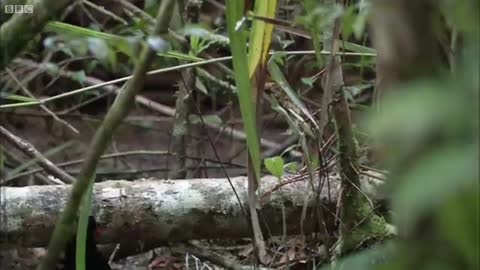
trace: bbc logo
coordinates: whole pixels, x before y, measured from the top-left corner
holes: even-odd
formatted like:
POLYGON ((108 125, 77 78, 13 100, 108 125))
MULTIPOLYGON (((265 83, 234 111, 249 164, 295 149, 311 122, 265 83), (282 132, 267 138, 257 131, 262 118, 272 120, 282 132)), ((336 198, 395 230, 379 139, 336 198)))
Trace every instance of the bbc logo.
POLYGON ((29 13, 33 13, 33 5, 5 5, 5 13, 9 13, 11 14, 13 13, 18 14, 29 13))

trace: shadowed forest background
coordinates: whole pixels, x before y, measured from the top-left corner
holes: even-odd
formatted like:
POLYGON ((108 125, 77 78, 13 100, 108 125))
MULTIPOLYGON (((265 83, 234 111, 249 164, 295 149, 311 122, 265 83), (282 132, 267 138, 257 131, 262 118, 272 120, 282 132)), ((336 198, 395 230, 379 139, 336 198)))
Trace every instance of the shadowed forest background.
POLYGON ((143 0, 2 0, 0 18, 0 269, 257 269, 479 269, 480 192, 479 175, 480 4, 477 0, 427 0, 423 1, 337 0, 143 0))

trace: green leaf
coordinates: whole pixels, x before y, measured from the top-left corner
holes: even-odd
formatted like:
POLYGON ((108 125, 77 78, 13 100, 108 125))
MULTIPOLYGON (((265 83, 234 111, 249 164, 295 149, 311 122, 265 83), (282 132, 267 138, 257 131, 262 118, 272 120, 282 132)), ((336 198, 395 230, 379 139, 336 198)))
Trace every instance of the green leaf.
POLYGON ((176 51, 168 51, 164 53, 158 52, 157 51, 157 55, 164 57, 176 59, 181 60, 185 60, 195 62, 199 61, 203 61, 205 59, 195 56, 194 56, 176 51))
POLYGON ((76 256, 75 254, 76 261, 75 266, 76 264, 76 270, 85 270, 86 268, 85 262, 86 252, 86 242, 87 238, 88 222, 91 210, 91 206, 93 186, 94 184, 95 178, 93 175, 90 180, 88 188, 86 192, 83 197, 82 203, 82 207, 80 210, 76 239, 76 256))
POLYGON ((96 38, 110 41, 119 42, 126 42, 126 38, 120 36, 99 31, 66 23, 55 21, 47 23, 46 30, 49 31, 62 34, 67 34, 79 37, 89 38, 87 37, 96 38))
POLYGON ((361 1, 359 4, 359 14, 357 15, 353 24, 353 29, 354 35, 356 39, 360 40, 365 31, 370 12, 370 9, 371 3, 367 1, 361 1))
POLYGON ((330 265, 323 267, 319 270, 353 270, 351 269, 360 270, 374 270, 378 269, 384 265, 388 263, 395 251, 395 249, 391 242, 385 244, 367 249, 340 259, 339 261, 335 262, 330 265))
POLYGON ((280 156, 274 156, 276 157, 266 158, 264 161, 265 166, 270 173, 274 176, 278 177, 282 177, 284 172, 283 170, 284 168, 284 162, 282 157, 280 156))
POLYGON ((315 76, 311 76, 313 77, 302 77, 301 80, 302 83, 310 87, 313 87, 313 84, 316 80, 315 76))
POLYGON ((38 99, 30 97, 20 95, 4 93, 0 93, 0 98, 9 100, 25 102, 35 102, 39 101, 38 99))
POLYGON ((478 251, 479 247, 478 239, 480 238, 480 221, 478 215, 480 212, 480 198, 478 188, 468 191, 466 190, 460 194, 458 194, 453 198, 445 202, 443 207, 437 211, 437 215, 442 233, 450 242, 452 248, 459 251, 458 253, 464 256, 464 261, 471 266, 466 269, 479 269, 478 251))
POLYGON ((341 29, 342 37, 346 40, 348 40, 353 31, 353 27, 356 16, 355 11, 356 13, 356 9, 355 5, 349 5, 345 10, 341 18, 341 29))
POLYGON ((416 225, 417 219, 425 213, 450 198, 455 194, 464 190, 478 190, 478 175, 479 175, 477 151, 475 146, 466 144, 468 145, 464 146, 454 145, 438 149, 427 155, 423 158, 417 161, 414 167, 407 171, 401 178, 395 181, 399 183, 392 198, 392 203, 397 214, 397 226, 408 231, 411 227, 416 225))
POLYGON ((288 172, 294 173, 298 172, 299 166, 298 162, 290 162, 284 165, 284 170, 288 172))
MULTIPOLYGON (((273 24, 268 24, 263 20, 254 20, 253 22, 249 40, 250 40, 248 56, 249 76, 250 79, 256 70, 258 65, 264 65, 267 56, 271 41, 271 35, 273 27, 273 24)), ((257 16, 272 18, 274 17, 276 8, 277 0, 264 0, 262 1, 255 1, 254 14, 257 16)))
POLYGON ((248 71, 246 40, 245 32, 240 28, 237 32, 235 28, 243 13, 243 2, 234 0, 226 0, 227 23, 227 27, 233 59, 234 76, 238 92, 241 114, 246 135, 247 146, 251 157, 257 181, 260 181, 260 151, 256 127, 255 114, 256 116, 256 108, 253 103, 252 98, 250 81, 248 71))
POLYGON ((346 41, 342 41, 339 45, 342 49, 358 53, 372 54, 376 54, 376 50, 366 46, 361 45, 346 41))

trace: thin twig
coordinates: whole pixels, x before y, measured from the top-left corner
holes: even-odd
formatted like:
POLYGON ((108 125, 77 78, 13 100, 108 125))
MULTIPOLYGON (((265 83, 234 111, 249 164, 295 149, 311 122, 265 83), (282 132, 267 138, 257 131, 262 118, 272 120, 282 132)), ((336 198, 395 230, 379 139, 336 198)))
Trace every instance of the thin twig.
POLYGON ((32 145, 28 142, 18 137, 10 132, 2 126, 0 126, 0 136, 7 140, 9 142, 17 147, 21 151, 27 155, 38 160, 38 164, 48 172, 57 178, 62 182, 51 179, 53 184, 75 183, 75 178, 74 178, 59 168, 53 163, 49 160, 32 145))
MULTIPOLYGON (((37 101, 17 103, 0 105, 0 109, 37 105, 73 95, 96 89, 118 83, 127 81, 133 77, 131 75, 109 81, 100 83, 61 94, 51 97, 43 99, 37 101)), ((195 67, 219 62, 231 60, 233 58, 230 56, 226 56, 217 58, 199 61, 165 68, 148 71, 146 75, 151 75, 163 73, 180 70, 186 68, 195 67)), ((279 53, 289 55, 297 55, 314 54, 314 51, 278 51, 276 52, 271 52, 268 54, 272 54, 279 53)), ((366 53, 342 53, 344 52, 336 54, 340 55, 376 56, 376 54, 366 53)), ((332 53, 327 51, 322 51, 321 53, 326 55, 330 55, 332 53)))
POLYGON ((226 269, 240 270, 244 268, 241 267, 243 266, 238 263, 234 261, 221 256, 210 251, 195 245, 189 243, 186 248, 186 251, 199 258, 202 259, 210 261, 212 263, 222 267, 226 269))
MULTIPOLYGON (((141 104, 146 107, 166 115, 172 116, 175 115, 175 109, 160 103, 151 100, 141 95, 137 95, 135 99, 137 103, 141 104)), ((219 134, 223 134, 228 133, 234 138, 238 140, 245 140, 246 136, 244 132, 240 130, 234 129, 230 127, 224 127, 220 125, 213 123, 206 123, 207 126, 220 132, 219 134)), ((99 79, 89 76, 85 76, 85 83, 92 85, 88 87, 101 85, 105 87, 108 92, 114 93, 118 93, 121 89, 119 87, 112 85, 108 82, 106 83, 99 79)), ((268 140, 264 138, 260 138, 260 143, 263 147, 272 148, 277 148, 280 146, 278 143, 268 140)), ((26 65, 33 66, 37 68, 46 68, 44 64, 39 64, 29 60, 15 60, 15 62, 26 65)), ((62 76, 70 78, 73 76, 73 72, 70 71, 58 70, 58 74, 62 76)), ((5 106, 12 105, 16 105, 14 104, 8 104, 5 106)), ((46 98, 41 101, 46 102, 46 98)), ((0 105, 0 110, 4 105, 0 105)))
MULTIPOLYGON (((57 121, 64 125, 68 128, 74 132, 78 134, 80 133, 77 129, 64 120, 58 117, 54 112, 47 108, 44 104, 40 104, 40 106, 43 110, 49 114, 57 121)), ((30 97, 36 99, 35 97, 23 84, 15 75, 9 68, 6 68, 6 71, 11 78, 17 83, 24 92, 26 94, 30 97)))
POLYGON ((82 0, 82 3, 98 11, 99 12, 111 17, 112 18, 120 22, 125 25, 128 25, 128 22, 127 22, 122 18, 111 12, 107 10, 102 6, 99 6, 87 0, 82 0))

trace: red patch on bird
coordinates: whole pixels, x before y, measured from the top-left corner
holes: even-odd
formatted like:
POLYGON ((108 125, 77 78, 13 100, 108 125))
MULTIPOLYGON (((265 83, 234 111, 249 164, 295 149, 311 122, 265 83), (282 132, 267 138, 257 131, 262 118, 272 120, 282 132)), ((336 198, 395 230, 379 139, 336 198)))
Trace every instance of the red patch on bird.
POLYGON ((106 228, 104 227, 98 227, 95 229, 95 233, 96 239, 99 239, 101 236, 106 230, 106 228))

